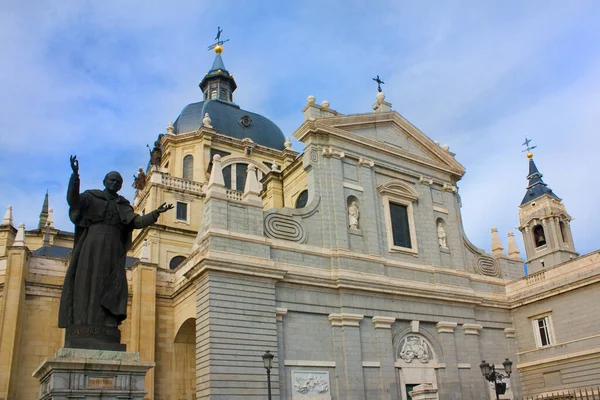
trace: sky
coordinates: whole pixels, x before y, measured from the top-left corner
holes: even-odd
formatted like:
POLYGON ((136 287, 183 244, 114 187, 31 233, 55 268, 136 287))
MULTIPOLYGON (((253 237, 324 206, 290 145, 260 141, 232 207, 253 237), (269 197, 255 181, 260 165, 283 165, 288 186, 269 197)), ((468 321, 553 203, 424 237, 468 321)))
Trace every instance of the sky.
MULTIPOLYGON (((506 249, 506 232, 513 230, 524 255, 517 210, 525 191, 528 168, 522 145, 525 135, 533 140, 535 161, 546 182, 562 200, 573 219, 571 225, 577 251, 584 254, 598 249, 600 233, 597 174, 594 166, 600 144, 598 132, 600 113, 600 2, 549 0, 487 2, 454 0, 393 1, 220 1, 64 0, 58 1, 7 0, 0 3, 0 88, 0 210, 12 204, 15 226, 24 221, 28 229, 35 229, 47 189, 58 229, 72 231, 65 196, 70 170, 69 155, 78 155, 83 189, 100 188, 106 171, 119 170, 126 180, 121 194, 133 201, 132 175, 149 161, 147 144, 151 144, 188 103, 202 100, 198 84, 214 60, 214 53, 207 51, 220 25, 227 41, 222 58, 239 86, 233 97, 242 108, 263 114, 279 125, 287 137, 303 122, 302 110, 309 94, 330 102, 332 108, 344 114, 370 112, 376 95, 375 74, 383 78, 386 97, 394 109, 431 138, 449 146, 467 172, 458 185, 462 203, 462 217, 467 236, 477 246, 490 251, 490 227, 497 226, 506 249)), ((301 152, 303 146, 294 140, 294 149, 301 152)))

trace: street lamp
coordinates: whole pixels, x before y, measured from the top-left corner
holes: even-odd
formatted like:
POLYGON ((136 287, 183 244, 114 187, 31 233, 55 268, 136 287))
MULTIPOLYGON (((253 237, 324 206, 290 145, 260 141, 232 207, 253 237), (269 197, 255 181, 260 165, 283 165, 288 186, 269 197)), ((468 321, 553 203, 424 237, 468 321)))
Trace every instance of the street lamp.
POLYGON ((498 381, 504 378, 509 378, 512 372, 512 362, 507 357, 503 363, 505 375, 495 371, 495 364, 490 365, 484 359, 480 365, 480 368, 483 376, 490 382, 494 382, 496 396, 496 400, 499 400, 499 395, 506 393, 506 383, 498 381))
POLYGON ((271 390, 271 386, 270 371, 272 367, 272 363, 274 356, 274 355, 270 353, 271 352, 267 350, 263 355, 262 357, 264 365, 265 368, 267 372, 268 392, 268 400, 272 400, 271 390))

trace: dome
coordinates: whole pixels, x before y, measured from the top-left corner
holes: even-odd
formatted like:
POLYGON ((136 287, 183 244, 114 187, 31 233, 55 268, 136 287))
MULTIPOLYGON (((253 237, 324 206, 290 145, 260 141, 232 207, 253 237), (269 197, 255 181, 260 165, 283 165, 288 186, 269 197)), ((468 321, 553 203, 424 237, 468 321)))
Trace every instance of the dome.
POLYGON ((203 126, 202 120, 207 112, 212 120, 211 125, 221 134, 238 139, 250 138, 255 143, 267 147, 280 150, 285 148, 284 144, 285 138, 283 133, 277 125, 265 117, 261 115, 244 110, 235 104, 217 99, 189 104, 184 108, 174 123, 174 133, 177 134, 196 131, 203 126))

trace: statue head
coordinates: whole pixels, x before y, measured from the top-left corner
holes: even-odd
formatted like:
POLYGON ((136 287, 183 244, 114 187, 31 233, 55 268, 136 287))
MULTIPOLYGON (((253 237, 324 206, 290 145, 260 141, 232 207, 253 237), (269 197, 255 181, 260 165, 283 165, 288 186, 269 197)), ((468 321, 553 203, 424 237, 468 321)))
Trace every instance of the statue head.
POLYGON ((113 171, 107 173, 104 179, 103 183, 106 190, 110 193, 116 194, 122 187, 123 179, 119 172, 113 171))

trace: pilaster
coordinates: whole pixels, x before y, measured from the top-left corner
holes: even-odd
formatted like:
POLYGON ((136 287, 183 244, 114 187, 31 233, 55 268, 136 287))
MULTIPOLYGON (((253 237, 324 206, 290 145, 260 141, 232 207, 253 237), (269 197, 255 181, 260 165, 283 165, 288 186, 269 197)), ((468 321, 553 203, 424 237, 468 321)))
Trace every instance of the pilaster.
POLYGON ((469 323, 461 325, 464 335, 464 345, 465 351, 461 352, 459 362, 461 363, 470 365, 469 371, 461 371, 464 372, 469 372, 464 375, 468 375, 468 385, 463 384, 463 396, 467 399, 477 400, 482 392, 483 394, 487 390, 487 382, 483 379, 479 368, 479 364, 482 359, 480 351, 480 346, 479 342, 482 329, 483 329, 482 325, 469 323))
POLYGON ((346 313, 339 314, 330 314, 328 318, 331 323, 333 331, 333 337, 335 345, 334 352, 334 356, 336 363, 336 368, 343 368, 343 372, 336 374, 344 380, 338 378, 337 386, 338 388, 338 398, 349 400, 366 400, 365 395, 365 386, 362 362, 362 356, 360 336, 360 322, 364 317, 363 315, 346 313))
POLYGON ((25 313, 25 282, 28 272, 29 250, 24 246, 15 246, 8 248, 3 295, 0 312, 0 399, 14 398, 14 391, 19 382, 17 374, 18 369, 19 351, 22 324, 25 313))
POLYGON ((372 319, 375 329, 375 335, 380 365, 379 369, 381 385, 381 400, 398 400, 398 391, 396 375, 397 373, 394 364, 393 336, 392 335, 391 327, 396 318, 383 316, 374 316, 372 319))
MULTIPOLYGON (((276 308, 277 334, 277 347, 278 351, 279 359, 284 360, 285 358, 284 327, 283 322, 284 318, 288 311, 286 308, 276 308)), ((280 394, 281 398, 286 398, 287 389, 286 387, 286 383, 285 367, 283 362, 279 362, 279 374, 280 378, 279 385, 280 394)))
MULTIPOLYGON (((155 363, 156 331, 156 272, 157 265, 139 262, 132 267, 132 294, 130 344, 127 350, 131 352, 139 352, 141 362, 155 363)), ((145 385, 145 389, 150 399, 154 397, 154 369, 150 369, 146 376, 145 385)))
POLYGON ((438 376, 442 378, 439 384, 439 392, 440 398, 451 400, 461 400, 462 391, 459 377, 457 352, 454 331, 458 324, 455 322, 441 321, 436 324, 439 342, 443 350, 443 358, 446 368, 442 371, 438 371, 438 376), (445 373, 445 377, 441 377, 445 373))

